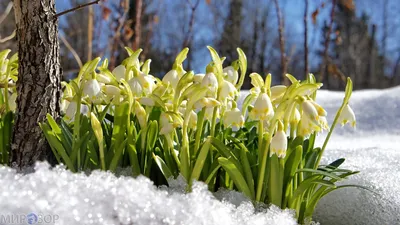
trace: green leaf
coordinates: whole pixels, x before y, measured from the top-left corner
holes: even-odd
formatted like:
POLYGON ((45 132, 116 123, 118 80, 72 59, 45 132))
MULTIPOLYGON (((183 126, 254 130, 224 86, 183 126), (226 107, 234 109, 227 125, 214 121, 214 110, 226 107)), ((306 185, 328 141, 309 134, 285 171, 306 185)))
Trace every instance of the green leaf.
POLYGON ((158 122, 154 120, 155 121, 151 121, 149 127, 148 125, 147 136, 147 140, 146 138, 147 146, 148 150, 152 150, 154 147, 156 143, 158 136, 158 122))
POLYGON ((147 59, 143 65, 142 68, 142 72, 147 75, 149 74, 150 70, 150 65, 152 60, 151 59, 147 59))
POLYGON ((302 172, 308 172, 313 174, 317 174, 331 178, 335 179, 336 180, 341 180, 341 178, 340 177, 335 175, 335 174, 319 170, 312 169, 308 168, 302 168, 304 169, 299 169, 295 172, 297 173, 302 172))
POLYGON ((123 152, 126 146, 127 140, 126 138, 119 146, 115 152, 115 154, 113 156, 110 164, 109 169, 111 172, 115 172, 116 169, 121 158, 123 152))
POLYGON ((236 84, 236 87, 239 91, 241 87, 242 86, 245 79, 245 77, 247 70, 247 59, 245 54, 242 49, 238 48, 237 47, 237 51, 239 56, 239 64, 241 72, 240 77, 238 84, 236 84))
POLYGON ((284 178, 284 185, 286 186, 286 190, 287 189, 291 182, 302 159, 302 156, 303 150, 301 145, 300 145, 296 147, 294 151, 291 152, 287 159, 285 163, 284 178))
POLYGON ((187 47, 183 49, 177 56, 175 60, 175 63, 178 65, 183 63, 183 62, 187 57, 188 51, 189 53, 189 47, 188 49, 187 47))
POLYGON ((173 176, 170 170, 162 158, 158 156, 153 153, 152 154, 153 158, 156 163, 158 166, 160 170, 166 179, 167 181, 170 177, 171 179, 173 176))
POLYGON ((290 74, 286 74, 286 77, 290 80, 292 84, 295 83, 299 82, 298 81, 294 76, 290 74))
POLYGON ((52 131, 49 125, 48 125, 44 123, 43 124, 39 124, 49 144, 52 148, 53 149, 55 149, 54 154, 57 155, 56 153, 58 153, 60 155, 67 167, 69 169, 73 172, 77 172, 76 171, 73 165, 64 148, 57 138, 55 134, 52 131))
POLYGON ((192 171, 191 177, 189 181, 189 185, 191 186, 192 181, 195 180, 199 180, 199 178, 205 162, 207 160, 207 156, 210 148, 211 147, 211 143, 210 139, 207 139, 204 143, 200 150, 195 163, 194 167, 192 171))
POLYGON ((247 184, 242 174, 233 162, 229 159, 222 157, 220 157, 219 156, 218 161, 220 164, 229 175, 234 182, 237 188, 248 197, 251 199, 254 199, 254 197, 247 184))

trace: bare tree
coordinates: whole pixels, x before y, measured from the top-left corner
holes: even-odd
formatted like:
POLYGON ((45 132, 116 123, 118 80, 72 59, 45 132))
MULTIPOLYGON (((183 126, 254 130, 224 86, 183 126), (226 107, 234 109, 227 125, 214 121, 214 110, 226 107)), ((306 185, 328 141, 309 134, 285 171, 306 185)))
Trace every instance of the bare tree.
POLYGON ((14 0, 15 19, 17 27, 17 32, 19 64, 19 76, 17 84, 17 91, 18 95, 16 116, 12 139, 11 154, 12 163, 20 168, 31 165, 37 160, 50 159, 52 154, 39 126, 39 123, 45 122, 46 113, 58 118, 60 109, 59 102, 61 91, 61 72, 59 56, 58 28, 55 5, 55 0, 14 0))

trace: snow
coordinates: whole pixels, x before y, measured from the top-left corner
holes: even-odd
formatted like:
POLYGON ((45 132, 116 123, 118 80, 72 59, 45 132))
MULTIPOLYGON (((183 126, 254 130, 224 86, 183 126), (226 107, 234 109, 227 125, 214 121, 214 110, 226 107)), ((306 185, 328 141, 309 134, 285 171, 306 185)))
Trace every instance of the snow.
POLYGON ((0 224, 8 224, 4 215, 22 215, 22 219, 12 224, 27 224, 24 216, 33 213, 49 220, 50 224, 63 224, 67 225, 76 224, 141 224, 146 225, 171 224, 247 224, 272 225, 276 224, 289 225, 296 225, 292 211, 286 210, 282 211, 276 207, 272 207, 267 210, 262 207, 255 209, 250 201, 241 194, 236 192, 224 191, 217 192, 215 197, 207 190, 207 186, 202 183, 195 183, 191 193, 185 194, 182 179, 175 180, 170 188, 156 188, 149 179, 145 177, 134 178, 122 176, 118 177, 108 172, 93 171, 89 176, 82 173, 74 174, 61 167, 50 169, 48 163, 38 163, 35 168, 36 172, 25 175, 19 174, 14 170, 6 167, 0 167, 0 224))
MULTIPOLYGON (((291 211, 287 210, 283 211, 274 207, 267 209, 261 206, 256 208, 240 193, 221 190, 212 195, 203 183, 195 183, 192 193, 184 194, 182 179, 174 180, 170 188, 165 187, 157 188, 145 177, 134 178, 123 176, 116 176, 110 173, 95 171, 88 175, 82 173, 72 174, 60 166, 50 169, 47 163, 38 163, 35 168, 36 172, 23 175, 7 167, 0 167, 0 224, 10 224, 5 221, 11 215, 20 215, 12 224, 27 224, 23 219, 32 218, 31 213, 56 224, 261 224, 296 224, 291 211)), ((364 224, 400 224, 400 165, 400 98, 400 88, 381 90, 355 91, 351 99, 351 105, 357 117, 357 129, 337 127, 326 150, 323 163, 330 162, 338 158, 347 158, 342 167, 361 171, 361 173, 349 179, 344 183, 364 185, 377 191, 380 195, 375 195, 367 191, 354 188, 342 189, 327 195, 318 206, 313 220, 325 224, 364 224)), ((328 120, 331 122, 343 98, 343 92, 321 91, 318 95, 318 102, 328 111, 328 120)), ((318 137, 317 144, 322 145, 324 134, 318 137)))
MULTIPOLYGON (((362 172, 346 180, 345 184, 356 184, 366 186, 378 192, 380 195, 375 195, 368 191, 352 188, 338 190, 328 195, 322 199, 317 208, 313 219, 323 224, 349 225, 390 224, 400 224, 400 128, 400 87, 383 90, 373 90, 357 91, 353 93, 350 103, 357 117, 357 130, 347 127, 341 128, 337 127, 327 147, 323 161, 327 163, 339 158, 347 158, 342 167, 357 170, 362 172)), ((329 121, 333 121, 334 116, 341 103, 344 94, 340 92, 324 91, 317 96, 317 101, 328 111, 329 121)), ((318 144, 322 145, 324 134, 318 140, 318 144)))

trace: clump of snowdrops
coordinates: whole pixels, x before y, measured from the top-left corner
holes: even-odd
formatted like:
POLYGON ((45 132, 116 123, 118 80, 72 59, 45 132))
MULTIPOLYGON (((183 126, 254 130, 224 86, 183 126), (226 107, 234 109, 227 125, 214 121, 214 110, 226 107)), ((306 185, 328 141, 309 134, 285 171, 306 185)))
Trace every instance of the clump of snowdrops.
MULTIPOLYGON (((150 74, 151 59, 139 62, 140 49, 136 51, 126 48, 130 56, 110 72, 107 61, 97 58, 85 64, 75 79, 63 83, 62 107, 64 115, 58 124, 49 114, 47 122, 40 125, 58 161, 74 172, 98 169, 113 171, 120 167, 131 167, 133 176, 146 175, 158 185, 167 184, 169 179, 183 176, 190 192, 193 180, 204 181, 212 192, 220 188, 240 191, 255 202, 270 203, 280 207, 295 209, 299 224, 310 220, 318 201, 333 190, 351 185, 338 186, 334 183, 358 172, 338 168, 345 160, 339 159, 327 165, 320 165, 320 161, 333 130, 337 123, 356 125, 355 116, 348 103, 352 92, 352 81, 348 79, 343 102, 331 126, 327 123, 325 110, 315 100, 317 91, 321 86, 311 73, 303 82, 288 74, 291 85, 271 86, 271 75, 262 76, 256 73, 249 74, 253 86, 242 102, 238 102, 247 71, 247 60, 242 50, 237 48, 239 59, 224 68, 222 59, 213 48, 209 47, 212 58, 203 75, 184 70, 183 63, 189 51, 186 47, 176 58, 171 70, 161 80, 150 74), (322 147, 314 146, 316 135, 322 131, 329 132, 322 147)), ((13 83, 16 78, 16 58, 6 59, 8 52, 3 52, 0 58, 2 90, 1 95, 2 112, 11 112, 15 107, 13 101, 13 83)), ((7 114, 2 113, 0 128, 4 131, 7 114)), ((2 151, 3 160, 6 151, 2 151)))

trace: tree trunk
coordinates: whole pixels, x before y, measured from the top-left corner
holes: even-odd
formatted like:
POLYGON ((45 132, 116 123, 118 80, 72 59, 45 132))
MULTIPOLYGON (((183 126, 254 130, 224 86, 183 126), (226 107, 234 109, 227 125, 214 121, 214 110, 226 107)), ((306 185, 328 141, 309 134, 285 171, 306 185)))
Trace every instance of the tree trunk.
POLYGON ((58 118, 60 109, 59 101, 61 94, 61 71, 59 57, 58 29, 55 6, 55 0, 14 0, 14 6, 17 29, 17 36, 19 52, 19 71, 17 86, 17 108, 15 122, 12 139, 11 154, 12 165, 22 168, 31 165, 37 160, 52 160, 53 156, 38 124, 45 121, 47 112, 55 118, 58 118))

